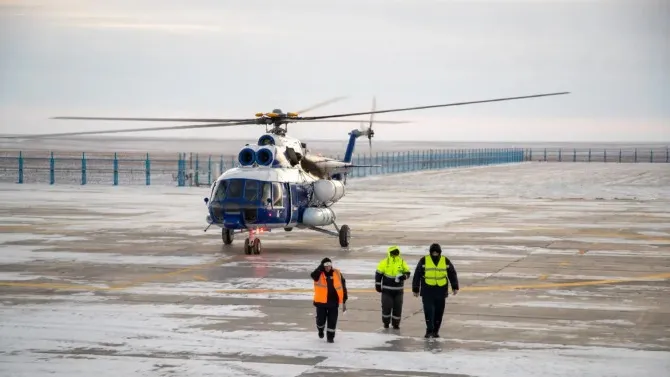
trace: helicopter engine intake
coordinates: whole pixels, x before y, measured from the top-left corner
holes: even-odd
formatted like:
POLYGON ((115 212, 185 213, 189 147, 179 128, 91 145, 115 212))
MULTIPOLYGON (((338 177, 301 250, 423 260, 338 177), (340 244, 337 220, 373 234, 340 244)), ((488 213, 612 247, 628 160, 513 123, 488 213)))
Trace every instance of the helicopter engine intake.
POLYGON ((238 162, 243 166, 248 166, 253 165, 256 160, 256 152, 254 149, 250 148, 244 148, 239 152, 238 157, 238 162))
POLYGON ((335 214, 332 209, 328 208, 320 208, 310 207, 305 209, 303 213, 303 224, 310 226, 323 226, 332 224, 336 218, 335 214))
POLYGON ((263 166, 271 166, 274 160, 274 154, 272 150, 264 147, 265 148, 260 148, 256 153, 255 160, 258 165, 263 166))
POLYGON ((314 192, 314 196, 319 202, 326 203, 334 203, 340 200, 345 194, 345 186, 342 181, 334 180, 327 180, 321 179, 314 182, 313 186, 314 192))

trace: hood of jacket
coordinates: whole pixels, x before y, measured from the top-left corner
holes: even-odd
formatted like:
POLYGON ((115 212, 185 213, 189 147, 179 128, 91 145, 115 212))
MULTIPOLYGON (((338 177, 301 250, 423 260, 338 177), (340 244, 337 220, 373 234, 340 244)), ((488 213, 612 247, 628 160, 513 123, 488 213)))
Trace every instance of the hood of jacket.
POLYGON ((395 246, 392 246, 388 248, 387 253, 387 257, 392 259, 395 258, 399 258, 401 255, 399 247, 395 246), (393 256, 392 257, 391 252, 395 250, 398 250, 398 254, 397 256, 393 256))

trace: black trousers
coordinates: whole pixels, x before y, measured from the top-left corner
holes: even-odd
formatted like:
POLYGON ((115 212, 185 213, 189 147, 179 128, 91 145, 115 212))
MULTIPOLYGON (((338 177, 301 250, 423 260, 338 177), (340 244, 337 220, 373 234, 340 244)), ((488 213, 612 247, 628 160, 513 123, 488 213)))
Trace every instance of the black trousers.
POLYGON ((399 326, 401 320, 404 295, 403 290, 394 291, 386 290, 382 290, 382 295, 381 299, 382 305, 382 322, 385 324, 389 324, 391 321, 393 326, 399 326))
POLYGON ((338 306, 333 306, 329 307, 323 306, 316 306, 316 325, 320 335, 322 334, 325 328, 327 339, 333 339, 335 335, 336 328, 338 317, 338 306))
POLYGON ((440 329, 446 303, 446 297, 443 295, 422 295, 423 310, 425 315, 426 329, 427 331, 437 333, 440 329))

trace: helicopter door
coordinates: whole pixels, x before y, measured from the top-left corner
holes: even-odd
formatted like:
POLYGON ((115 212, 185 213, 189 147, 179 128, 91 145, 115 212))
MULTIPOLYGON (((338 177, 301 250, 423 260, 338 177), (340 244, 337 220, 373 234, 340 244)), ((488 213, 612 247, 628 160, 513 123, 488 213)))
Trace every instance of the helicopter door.
POLYGON ((298 222, 299 209, 298 196, 297 185, 289 185, 291 194, 290 195, 290 204, 289 213, 290 219, 289 223, 295 226, 298 222))
POLYGON ((292 203, 290 200, 291 198, 290 187, 289 183, 283 183, 283 202, 286 209, 285 214, 286 224, 290 223, 292 215, 292 203))
POLYGON ((288 223, 289 219, 287 210, 288 204, 288 194, 286 189, 284 189, 285 184, 277 182, 272 182, 272 208, 275 213, 275 221, 272 221, 276 224, 284 224, 288 223))

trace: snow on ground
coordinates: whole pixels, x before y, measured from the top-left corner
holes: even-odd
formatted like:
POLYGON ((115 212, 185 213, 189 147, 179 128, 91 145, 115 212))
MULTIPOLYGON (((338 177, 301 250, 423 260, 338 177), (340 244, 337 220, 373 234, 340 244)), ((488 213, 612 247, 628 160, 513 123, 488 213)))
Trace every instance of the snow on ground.
POLYGON ((0 264, 30 263, 37 262, 51 263, 56 262, 89 263, 88 264, 149 265, 171 265, 188 266, 192 265, 212 262, 218 259, 216 256, 181 256, 159 255, 132 255, 117 253, 87 252, 43 251, 37 246, 0 245, 0 264))
MULTIPOLYGON (((69 295, 3 294, 0 298, 0 351, 3 375, 17 376, 55 373, 70 376, 170 375, 189 376, 298 376, 303 373, 322 374, 376 368, 383 372, 458 374, 472 376, 670 376, 670 353, 632 349, 447 339, 436 341, 384 333, 338 331, 336 344, 326 344, 311 331, 299 331, 294 323, 275 323, 269 310, 259 305, 180 305, 163 303, 161 295, 202 296, 311 301, 312 282, 307 276, 319 263, 289 256, 262 256, 222 262, 220 267, 276 268, 304 274, 302 279, 232 277, 216 281, 139 284, 117 292, 121 298, 86 293, 69 295), (253 320, 286 327, 283 332, 264 329, 240 330, 235 324, 253 320), (123 295, 150 295, 156 303, 122 304, 123 295), (262 292, 279 288, 289 290, 284 293, 262 292), (239 288, 260 290, 256 292, 233 292, 239 288)), ((670 170, 665 164, 561 164, 529 164, 411 173, 398 178, 377 176, 349 181, 347 197, 333 207, 341 218, 350 216, 374 229, 398 230, 397 217, 382 220, 370 215, 385 209, 408 219, 406 231, 443 232, 445 223, 453 224, 449 231, 460 236, 470 233, 483 234, 478 245, 442 244, 445 254, 454 258, 456 266, 476 266, 482 261, 505 264, 527 256, 580 255, 581 249, 559 249, 495 244, 500 242, 558 241, 617 242, 616 250, 587 251, 582 257, 666 257, 670 223, 658 212, 667 202, 642 203, 626 201, 634 198, 639 200, 670 199, 670 170), (645 228, 637 237, 514 235, 529 226, 546 227, 553 224, 567 228, 645 228), (564 220, 584 212, 608 217, 604 224, 561 224, 564 220), (654 220, 628 224, 627 215, 654 212, 654 220), (662 247, 645 247, 646 236, 662 247), (625 200, 586 202, 597 198, 625 200), (625 251, 632 244, 643 250, 625 251), (531 198, 530 210, 523 210, 531 198), (399 203, 389 209, 388 202, 399 203)), ((125 230, 157 232, 149 239, 118 239, 126 243, 167 242, 171 237, 198 236, 198 243, 220 245, 220 236, 203 233, 206 211, 202 198, 209 195, 209 188, 66 186, 4 184, 0 186, 0 226, 21 228, 20 232, 0 234, 0 264, 71 262, 82 264, 189 266, 215 261, 215 256, 170 256, 48 251, 55 243, 87 241, 81 234, 125 230), (53 229, 51 234, 31 234, 30 225, 53 229)), ((650 285, 657 278, 644 278, 645 285, 596 286, 592 291, 550 290, 531 298, 523 290, 510 294, 512 301, 479 302, 470 303, 474 311, 490 308, 531 308, 621 311, 635 315, 658 310, 651 300, 639 306, 625 300, 609 303, 604 300, 620 290, 662 292, 668 288, 650 285)), ((387 245, 351 246, 351 256, 332 257, 335 265, 343 270, 351 289, 374 289, 373 276, 378 260, 386 256, 387 245)), ((528 319, 517 322, 465 320, 462 326, 579 333, 577 329, 619 327, 635 332, 634 323, 626 320, 558 321, 544 327, 528 319)), ((497 272, 459 271, 460 278, 542 279, 542 283, 584 280, 629 279, 605 268, 593 272, 583 269, 576 273, 544 274, 514 270, 497 272)), ((412 270, 418 257, 426 254, 431 240, 422 246, 408 240, 398 243, 412 270)), ((1 272, 0 281, 22 282, 44 278, 28 272, 1 272)), ((294 232, 286 242, 299 242, 299 232, 294 232)), ((468 300, 468 294, 458 296, 458 300, 468 300)))
POLYGON ((255 306, 141 304, 131 305, 83 302, 74 300, 69 302, 0 306, 2 339, 0 350, 5 355, 3 365, 5 375, 60 374, 75 376, 162 375, 207 376, 222 375, 297 376, 308 371, 329 372, 377 369, 381 371, 426 372, 440 374, 460 374, 472 376, 512 376, 519 377, 580 375, 585 376, 614 376, 667 375, 670 371, 670 353, 601 347, 580 347, 504 342, 477 342, 488 347, 480 350, 451 349, 450 344, 468 343, 457 339, 430 341, 400 335, 338 331, 335 344, 328 344, 317 338, 313 332, 287 331, 237 331, 226 328, 226 322, 264 316, 255 306), (222 324, 220 330, 205 330, 199 326, 210 323, 222 324), (401 340, 413 345, 399 350, 393 343, 401 340), (251 357, 254 362, 235 360, 243 356, 251 357), (265 357, 271 357, 272 361, 265 363, 265 357), (161 361, 155 359, 154 355, 161 355, 161 361), (438 358, 433 352, 442 352, 438 358))
MULTIPOLYGON (((383 176, 377 176, 361 179, 351 180, 350 190, 380 188, 380 182, 384 193, 392 195, 395 190, 411 190, 418 193, 434 193, 446 196, 457 195, 507 197, 513 198, 578 199, 636 199, 641 200, 670 199, 670 171, 667 164, 659 163, 620 164, 614 163, 520 163, 522 164, 492 166, 425 172, 406 173, 402 179, 392 181, 383 176), (482 169, 487 170, 484 175, 482 169)), ((600 203, 581 203, 591 207, 600 203)))

